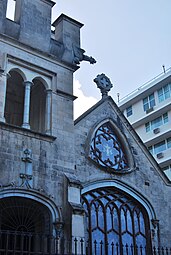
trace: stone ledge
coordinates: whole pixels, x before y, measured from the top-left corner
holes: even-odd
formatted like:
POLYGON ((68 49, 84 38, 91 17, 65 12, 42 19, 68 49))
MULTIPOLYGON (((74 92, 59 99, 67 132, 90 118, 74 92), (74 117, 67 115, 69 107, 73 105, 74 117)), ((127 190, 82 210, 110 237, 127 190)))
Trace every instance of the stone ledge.
POLYGON ((2 122, 0 122, 0 129, 8 131, 22 135, 37 139, 46 141, 51 142, 55 141, 56 139, 56 137, 51 135, 40 133, 32 130, 26 129, 22 127, 17 126, 10 124, 2 122))

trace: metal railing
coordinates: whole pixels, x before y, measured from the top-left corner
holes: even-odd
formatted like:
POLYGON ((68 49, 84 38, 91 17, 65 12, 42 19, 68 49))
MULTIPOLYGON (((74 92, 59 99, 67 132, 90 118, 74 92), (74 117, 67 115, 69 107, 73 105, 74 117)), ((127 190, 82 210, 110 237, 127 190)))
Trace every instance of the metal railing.
POLYGON ((146 247, 142 245, 137 245, 127 244, 120 245, 117 243, 112 242, 110 243, 105 243, 102 241, 96 241, 96 240, 91 243, 88 241, 86 241, 82 238, 72 238, 72 240, 66 240, 63 238, 42 234, 37 234, 18 232, 4 231, 0 231, 0 255, 104 255, 108 254, 109 255, 171 255, 171 248, 163 247, 146 247))
POLYGON ((119 100, 119 103, 123 104, 121 103, 125 101, 125 100, 133 95, 138 92, 145 88, 150 84, 155 81, 156 81, 161 77, 165 78, 163 77, 170 72, 171 72, 171 67, 167 69, 166 68, 165 72, 163 72, 159 74, 153 78, 146 82, 142 85, 136 89, 134 90, 130 93, 119 100))

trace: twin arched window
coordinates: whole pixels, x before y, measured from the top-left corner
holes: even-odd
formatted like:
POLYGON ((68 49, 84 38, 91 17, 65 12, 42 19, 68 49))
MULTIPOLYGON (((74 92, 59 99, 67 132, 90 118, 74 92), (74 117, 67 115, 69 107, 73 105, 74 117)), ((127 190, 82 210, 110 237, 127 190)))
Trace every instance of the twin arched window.
POLYGON ((5 108, 5 112, 4 114, 6 122, 7 123, 18 126, 23 126, 24 120, 24 114, 28 121, 28 126, 33 130, 37 132, 45 133, 45 120, 46 98, 46 92, 45 87, 43 83, 39 78, 35 78, 30 84, 30 88, 29 95, 26 95, 26 87, 24 84, 24 80, 21 74, 16 70, 14 69, 9 72, 9 77, 7 81, 6 97, 5 108), (28 102, 25 101, 28 100, 28 102))

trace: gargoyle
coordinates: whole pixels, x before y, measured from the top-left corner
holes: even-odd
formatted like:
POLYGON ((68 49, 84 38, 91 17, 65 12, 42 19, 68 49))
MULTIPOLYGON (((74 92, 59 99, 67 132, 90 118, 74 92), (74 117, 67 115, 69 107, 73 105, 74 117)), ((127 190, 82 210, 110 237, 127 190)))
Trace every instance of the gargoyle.
POLYGON ((80 64, 81 61, 87 61, 91 63, 89 64, 95 64, 96 62, 96 61, 92 56, 88 56, 84 54, 85 52, 86 51, 73 45, 74 60, 73 61, 74 64, 80 64))

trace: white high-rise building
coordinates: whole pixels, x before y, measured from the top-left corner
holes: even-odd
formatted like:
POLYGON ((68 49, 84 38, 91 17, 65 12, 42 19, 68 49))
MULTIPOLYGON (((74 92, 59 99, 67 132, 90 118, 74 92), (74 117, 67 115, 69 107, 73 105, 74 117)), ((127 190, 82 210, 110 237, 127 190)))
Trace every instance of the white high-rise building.
POLYGON ((171 180, 171 68, 164 72, 143 85, 119 101, 119 106, 124 114, 145 144, 151 153, 157 161, 169 179, 171 180))

